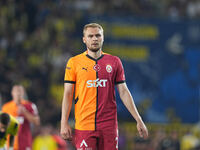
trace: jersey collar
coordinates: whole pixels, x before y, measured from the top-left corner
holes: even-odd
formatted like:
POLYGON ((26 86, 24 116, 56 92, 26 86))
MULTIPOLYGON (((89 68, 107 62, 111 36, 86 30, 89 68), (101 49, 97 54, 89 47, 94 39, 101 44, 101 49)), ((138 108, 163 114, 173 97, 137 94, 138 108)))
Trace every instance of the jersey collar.
POLYGON ((93 60, 96 61, 100 60, 104 55, 103 51, 102 54, 98 59, 92 58, 94 57, 89 56, 87 50, 83 53, 88 57, 88 58, 93 60))

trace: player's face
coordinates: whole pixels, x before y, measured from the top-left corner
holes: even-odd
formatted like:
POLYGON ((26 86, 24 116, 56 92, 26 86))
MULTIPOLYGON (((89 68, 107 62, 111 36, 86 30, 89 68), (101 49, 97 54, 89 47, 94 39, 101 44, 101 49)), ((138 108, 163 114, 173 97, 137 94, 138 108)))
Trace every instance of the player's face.
POLYGON ((20 103, 21 98, 22 100, 23 95, 22 90, 20 86, 14 86, 12 90, 12 95, 13 99, 16 103, 20 103))
POLYGON ((84 33, 83 41, 86 45, 88 50, 89 50, 93 52, 97 52, 97 51, 101 50, 103 43, 104 40, 103 31, 101 30, 97 27, 91 28, 93 27, 89 27, 89 29, 88 27, 84 33))

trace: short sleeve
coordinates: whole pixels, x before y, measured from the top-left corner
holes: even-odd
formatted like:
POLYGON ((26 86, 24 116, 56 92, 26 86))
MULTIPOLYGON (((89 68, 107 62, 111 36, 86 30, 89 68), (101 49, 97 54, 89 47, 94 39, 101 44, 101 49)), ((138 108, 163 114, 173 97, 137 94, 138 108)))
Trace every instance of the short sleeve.
POLYGON ((125 76, 123 66, 121 61, 117 56, 117 63, 116 64, 117 68, 115 80, 115 84, 118 84, 126 82, 125 81, 125 76))
POLYGON ((66 65, 65 71, 64 82, 67 83, 75 83, 76 79, 75 81, 75 71, 73 70, 75 70, 72 58, 71 57, 68 61, 68 63, 66 65))
POLYGON ((37 107, 33 102, 31 105, 32 110, 34 115, 38 115, 38 111, 37 107))

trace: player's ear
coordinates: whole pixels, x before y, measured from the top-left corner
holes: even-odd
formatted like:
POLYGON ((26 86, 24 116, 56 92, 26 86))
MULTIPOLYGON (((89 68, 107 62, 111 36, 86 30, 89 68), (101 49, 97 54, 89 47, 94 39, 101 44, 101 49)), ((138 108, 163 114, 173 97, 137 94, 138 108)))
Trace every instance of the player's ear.
POLYGON ((84 44, 85 43, 86 43, 84 35, 82 39, 84 44))

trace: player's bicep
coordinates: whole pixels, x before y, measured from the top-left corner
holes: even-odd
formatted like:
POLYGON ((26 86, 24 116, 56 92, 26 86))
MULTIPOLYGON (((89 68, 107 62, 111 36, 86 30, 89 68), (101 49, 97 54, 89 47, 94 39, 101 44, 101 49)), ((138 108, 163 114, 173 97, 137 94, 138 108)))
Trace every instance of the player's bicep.
POLYGON ((121 83, 116 85, 117 87, 118 92, 121 99, 123 100, 125 94, 126 96, 129 92, 130 93, 127 86, 125 82, 123 83, 121 83))
POLYGON ((125 82, 124 83, 116 84, 117 89, 119 93, 120 94, 124 92, 127 88, 127 86, 125 82))
POLYGON ((72 83, 64 83, 64 96, 69 96, 73 95, 74 89, 74 84, 72 83))
POLYGON ((64 83, 64 91, 62 105, 62 109, 63 111, 68 110, 68 109, 72 103, 73 98, 74 84, 68 83, 64 83))

